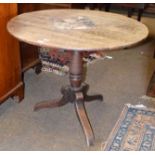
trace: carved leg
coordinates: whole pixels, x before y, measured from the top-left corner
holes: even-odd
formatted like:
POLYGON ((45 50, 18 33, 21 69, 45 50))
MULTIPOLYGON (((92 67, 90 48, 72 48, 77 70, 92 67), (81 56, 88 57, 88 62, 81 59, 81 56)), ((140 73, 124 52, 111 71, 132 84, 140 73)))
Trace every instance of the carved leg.
POLYGON ((62 106, 70 102, 73 102, 75 100, 75 96, 73 91, 72 91, 70 87, 65 87, 67 88, 63 88, 62 87, 61 92, 63 95, 63 97, 61 99, 46 101, 41 102, 36 104, 34 108, 34 112, 35 111, 45 108, 53 108, 62 106))
POLYGON ((87 95, 88 89, 89 89, 89 85, 87 84, 86 83, 83 87, 84 101, 88 102, 91 101, 96 100, 103 101, 103 96, 99 94, 100 95, 90 95, 92 96, 87 95))
POLYGON ((83 129, 84 133, 86 137, 86 141, 88 146, 93 145, 95 137, 94 139, 94 135, 93 130, 92 128, 89 120, 87 114, 84 104, 83 95, 81 92, 77 92, 79 93, 76 93, 76 101, 74 103, 77 116, 80 122, 83 129))
POLYGON ((87 103, 88 102, 96 100, 103 101, 103 96, 101 95, 94 95, 90 96, 86 95, 85 97, 84 95, 84 99, 87 103))
POLYGON ((64 105, 67 104, 63 97, 61 98, 63 99, 58 99, 54 101, 55 100, 51 101, 44 101, 36 104, 34 108, 34 111, 37 111, 44 108, 50 108, 59 107, 64 105))

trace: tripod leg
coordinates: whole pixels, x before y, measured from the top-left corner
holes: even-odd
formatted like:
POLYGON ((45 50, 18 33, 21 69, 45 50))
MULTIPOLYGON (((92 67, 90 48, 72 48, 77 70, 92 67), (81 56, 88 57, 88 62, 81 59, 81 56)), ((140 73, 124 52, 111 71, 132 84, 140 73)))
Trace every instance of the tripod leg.
POLYGON ((84 95, 84 100, 87 102, 97 100, 103 101, 103 96, 101 95, 94 95, 90 96, 86 95, 85 97, 84 95))
POLYGON ((75 104, 74 102, 76 112, 79 120, 84 132, 86 139, 87 144, 88 146, 93 145, 95 137, 94 139, 94 135, 93 130, 92 128, 89 120, 87 114, 84 104, 83 97, 82 93, 76 93, 76 97, 75 104))
POLYGON ((44 101, 36 104, 34 108, 34 112, 35 111, 45 108, 50 108, 59 107, 64 105, 68 103, 67 102, 62 96, 62 98, 58 100, 44 101))
POLYGON ((90 95, 92 96, 88 95, 87 94, 89 87, 88 83, 87 85, 86 83, 83 87, 84 101, 89 102, 89 101, 98 100, 103 101, 103 96, 99 94, 100 95, 90 95))

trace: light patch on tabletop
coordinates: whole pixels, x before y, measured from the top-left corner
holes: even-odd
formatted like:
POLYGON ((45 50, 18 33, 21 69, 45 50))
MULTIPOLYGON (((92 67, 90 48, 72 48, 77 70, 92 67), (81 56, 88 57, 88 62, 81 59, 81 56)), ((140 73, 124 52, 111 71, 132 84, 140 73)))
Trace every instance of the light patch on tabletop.
POLYGON ((57 29, 63 30, 78 29, 88 29, 94 27, 95 25, 92 20, 91 21, 88 17, 84 16, 80 16, 76 17, 72 17, 63 19, 63 18, 52 19, 54 27, 57 29))
POLYGON ((45 43, 49 41, 48 39, 44 38, 45 39, 37 40, 37 42, 41 44, 45 43))

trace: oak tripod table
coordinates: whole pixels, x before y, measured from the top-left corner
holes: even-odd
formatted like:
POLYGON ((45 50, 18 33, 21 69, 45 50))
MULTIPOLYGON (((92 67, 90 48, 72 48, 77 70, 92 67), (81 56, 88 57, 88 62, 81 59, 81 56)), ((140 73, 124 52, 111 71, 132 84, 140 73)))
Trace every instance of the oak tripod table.
POLYGON ((84 101, 102 100, 102 95, 87 96, 88 85, 82 83, 83 73, 83 63, 82 58, 84 52, 107 51, 128 47, 138 43, 143 40, 148 36, 148 31, 147 27, 143 24, 135 20, 121 15, 99 11, 82 10, 74 9, 65 9, 59 10, 56 9, 52 10, 45 10, 26 13, 17 16, 11 19, 8 23, 7 28, 10 34, 19 40, 30 44, 45 47, 59 49, 63 49, 72 53, 70 62, 69 73, 70 85, 62 88, 61 90, 62 98, 58 100, 48 101, 42 102, 35 105, 34 110, 38 110, 44 108, 51 108, 64 105, 68 103, 73 103, 78 117, 84 132, 86 140, 88 146, 94 144, 94 134, 85 109, 84 101))

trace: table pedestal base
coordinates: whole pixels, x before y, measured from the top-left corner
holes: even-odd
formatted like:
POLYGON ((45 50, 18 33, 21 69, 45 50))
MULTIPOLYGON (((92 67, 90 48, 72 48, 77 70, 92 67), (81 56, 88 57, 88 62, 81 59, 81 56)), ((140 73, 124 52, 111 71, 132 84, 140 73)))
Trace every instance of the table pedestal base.
POLYGON ((72 103, 74 104, 76 113, 81 125, 85 135, 87 144, 88 146, 93 145, 94 141, 94 135, 93 130, 89 121, 85 107, 84 103, 85 101, 100 100, 102 101, 103 99, 104 98, 100 95, 88 96, 87 93, 89 87, 87 84, 81 85, 83 77, 83 62, 82 58, 83 56, 83 52, 73 51, 71 57, 70 65, 69 69, 70 81, 70 84, 71 85, 61 89, 62 96, 63 95, 61 99, 51 101, 47 101, 39 103, 35 105, 34 110, 36 111, 43 108, 52 108, 62 106, 68 103, 72 103))
POLYGON ((81 125, 83 129, 84 133, 86 137, 86 141, 88 146, 93 145, 94 139, 94 135, 93 130, 89 121, 85 107, 84 102, 85 101, 89 101, 98 100, 102 101, 103 99, 102 95, 98 95, 88 96, 87 93, 89 86, 86 84, 85 84, 80 91, 75 91, 69 86, 62 88, 61 91, 62 95, 63 95, 61 99, 54 100, 41 102, 36 104, 34 108, 34 112, 35 111, 45 108, 52 108, 62 106, 69 103, 73 103, 75 107, 75 110, 79 119, 81 125))

